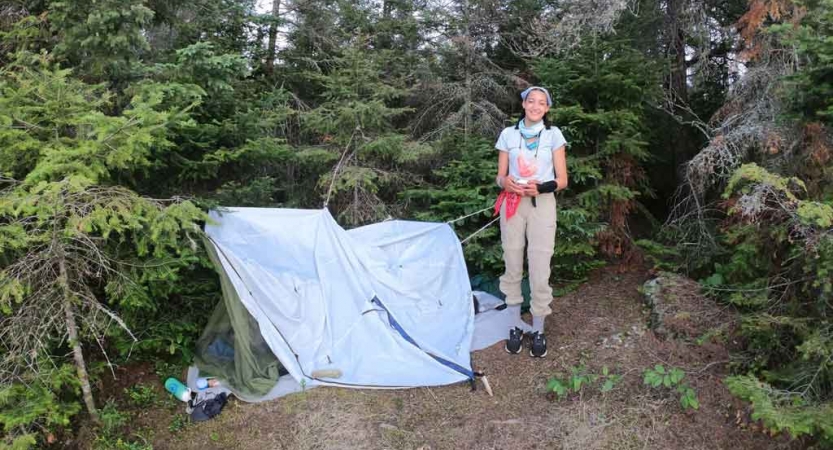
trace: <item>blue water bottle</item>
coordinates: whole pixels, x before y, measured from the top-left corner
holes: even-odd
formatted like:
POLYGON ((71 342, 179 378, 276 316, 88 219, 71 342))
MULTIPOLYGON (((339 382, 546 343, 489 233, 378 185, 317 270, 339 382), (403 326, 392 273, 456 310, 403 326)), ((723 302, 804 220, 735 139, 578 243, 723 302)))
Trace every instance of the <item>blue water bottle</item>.
POLYGON ((168 378, 165 382, 165 388, 178 399, 184 402, 188 402, 191 398, 191 390, 181 382, 175 378, 168 378))

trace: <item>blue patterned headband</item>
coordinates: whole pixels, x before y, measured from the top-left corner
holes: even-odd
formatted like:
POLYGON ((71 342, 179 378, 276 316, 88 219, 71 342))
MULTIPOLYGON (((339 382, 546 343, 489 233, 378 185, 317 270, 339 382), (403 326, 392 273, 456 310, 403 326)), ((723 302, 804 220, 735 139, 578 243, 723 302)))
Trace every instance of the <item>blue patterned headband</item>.
POLYGON ((552 99, 548 90, 542 87, 532 86, 523 91, 520 95, 523 101, 526 99, 530 92, 537 90, 542 92, 546 95, 547 101, 547 106, 552 106, 552 99))

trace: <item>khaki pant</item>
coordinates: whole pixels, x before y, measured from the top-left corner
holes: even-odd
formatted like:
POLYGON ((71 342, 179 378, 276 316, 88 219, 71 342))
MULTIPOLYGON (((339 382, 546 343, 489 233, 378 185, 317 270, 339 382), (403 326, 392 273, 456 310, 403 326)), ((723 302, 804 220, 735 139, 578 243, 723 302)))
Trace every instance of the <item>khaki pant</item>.
POLYGON ((550 263, 554 250, 556 227, 556 201, 553 193, 547 193, 536 196, 537 207, 533 207, 530 197, 523 197, 515 213, 509 221, 505 219, 505 201, 501 207, 500 216, 501 237, 505 266, 505 274, 500 277, 499 289, 506 295, 506 304, 511 305, 518 305, 523 302, 521 283, 523 275, 524 248, 528 241, 527 249, 531 295, 531 311, 534 316, 544 317, 551 313, 550 304, 553 298, 549 280, 551 269, 550 263))

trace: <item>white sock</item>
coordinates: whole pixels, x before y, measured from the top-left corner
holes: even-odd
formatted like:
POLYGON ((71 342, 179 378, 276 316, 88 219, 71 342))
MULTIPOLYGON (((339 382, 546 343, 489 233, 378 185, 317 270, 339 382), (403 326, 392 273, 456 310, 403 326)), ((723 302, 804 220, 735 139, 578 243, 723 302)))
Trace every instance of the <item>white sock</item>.
MULTIPOLYGON (((517 321, 521 321, 521 306, 520 304, 518 305, 511 305, 507 306, 507 310, 510 311, 509 313, 512 317, 517 319, 517 321)), ((514 329, 514 325, 512 325, 512 329, 514 329)), ((513 323, 515 323, 514 320, 513 323)))
POLYGON ((546 316, 533 316, 533 320, 532 331, 534 332, 543 333, 544 331, 544 327, 546 316))

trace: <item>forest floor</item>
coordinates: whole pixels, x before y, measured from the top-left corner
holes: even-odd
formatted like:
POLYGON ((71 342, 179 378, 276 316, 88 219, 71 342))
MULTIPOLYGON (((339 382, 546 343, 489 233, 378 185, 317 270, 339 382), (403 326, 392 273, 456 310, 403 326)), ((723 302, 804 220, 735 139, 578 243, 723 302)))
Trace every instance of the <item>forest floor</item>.
POLYGON ((141 380, 121 379, 119 384, 142 383, 154 386, 160 398, 151 407, 133 408, 123 431, 127 440, 151 444, 155 450, 258 449, 697 449, 796 449, 804 446, 786 436, 771 437, 750 421, 748 407, 732 397, 721 380, 727 375, 733 325, 731 315, 697 293, 696 282, 681 283, 669 292, 684 308, 673 316, 676 337, 663 339, 647 328, 649 316, 640 288, 649 277, 646 270, 633 270, 622 273, 613 267, 598 271, 585 285, 553 302, 553 313, 546 325, 550 354, 544 359, 533 359, 526 353, 511 356, 504 351, 502 342, 472 355, 475 369, 485 371, 495 394, 491 398, 479 383, 474 393, 467 384, 405 390, 356 390, 321 387, 262 404, 248 404, 232 399, 217 419, 197 424, 186 423, 182 404, 165 395, 159 378, 150 371, 138 373, 141 380), (643 371, 658 364, 685 370, 685 379, 698 394, 699 410, 683 410, 677 392, 644 386, 643 371), (545 388, 552 377, 568 378, 575 367, 585 367, 587 373, 600 374, 604 366, 622 378, 610 392, 601 393, 598 382, 560 400, 545 388))

